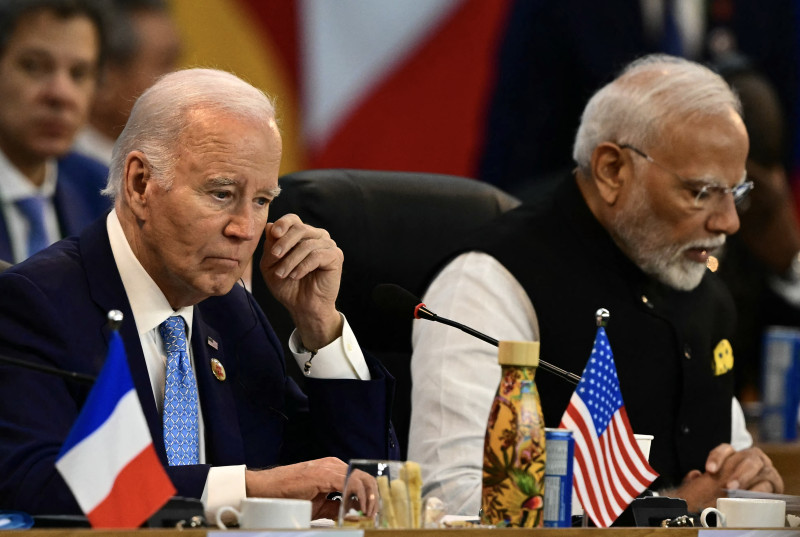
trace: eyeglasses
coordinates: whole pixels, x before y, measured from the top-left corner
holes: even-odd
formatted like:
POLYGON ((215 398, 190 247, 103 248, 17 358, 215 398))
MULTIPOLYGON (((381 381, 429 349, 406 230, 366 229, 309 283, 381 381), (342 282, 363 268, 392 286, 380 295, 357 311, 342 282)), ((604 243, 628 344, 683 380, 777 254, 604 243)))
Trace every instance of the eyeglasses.
POLYGON ((619 147, 625 149, 629 149, 649 162, 679 179, 689 191, 695 194, 694 201, 694 208, 703 209, 721 202, 725 195, 732 194, 734 202, 737 206, 744 201, 754 186, 753 180, 745 180, 738 184, 732 187, 728 187, 721 184, 697 179, 692 179, 686 178, 660 164, 647 154, 639 149, 628 144, 620 144, 619 147))

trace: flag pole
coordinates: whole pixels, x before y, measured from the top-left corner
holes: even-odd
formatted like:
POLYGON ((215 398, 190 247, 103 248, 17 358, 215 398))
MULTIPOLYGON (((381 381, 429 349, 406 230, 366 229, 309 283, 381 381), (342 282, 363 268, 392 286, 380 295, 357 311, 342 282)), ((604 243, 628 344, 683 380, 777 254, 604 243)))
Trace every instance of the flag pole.
POLYGON ((120 327, 123 321, 124 317, 123 313, 119 310, 114 309, 109 311, 107 315, 108 323, 110 329, 115 332, 118 332, 120 327))
MULTIPOLYGON (((608 323, 610 316, 610 312, 605 308, 598 308, 595 313, 596 324, 597 328, 606 327, 608 323)), ((585 510, 584 510, 581 522, 582 527, 588 527, 588 523, 589 517, 585 510)))
POLYGON ((610 316, 610 311, 604 308, 600 308, 595 312, 596 322, 598 328, 607 326, 610 316))

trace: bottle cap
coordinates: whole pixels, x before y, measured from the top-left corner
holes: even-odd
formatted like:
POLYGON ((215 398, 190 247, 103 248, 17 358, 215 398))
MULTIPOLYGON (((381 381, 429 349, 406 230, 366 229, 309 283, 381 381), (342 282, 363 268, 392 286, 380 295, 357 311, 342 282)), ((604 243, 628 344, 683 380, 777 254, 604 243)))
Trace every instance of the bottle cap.
POLYGON ((540 343, 537 341, 500 341, 498 345, 498 361, 500 365, 511 365, 533 367, 538 367, 539 363, 539 355, 540 343))

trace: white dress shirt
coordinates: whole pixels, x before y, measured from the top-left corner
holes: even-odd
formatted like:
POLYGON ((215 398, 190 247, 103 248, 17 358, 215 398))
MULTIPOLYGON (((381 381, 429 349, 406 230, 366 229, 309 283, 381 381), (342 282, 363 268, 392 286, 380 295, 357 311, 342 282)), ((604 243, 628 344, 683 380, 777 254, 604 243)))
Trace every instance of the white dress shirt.
MULTIPOLYGON (((186 320, 187 341, 191 341, 191 331, 194 307, 185 307, 176 311, 172 309, 163 293, 142 266, 131 249, 115 211, 111 211, 107 218, 107 229, 115 262, 120 274, 134 317, 143 351, 157 409, 162 414, 165 385, 167 357, 158 326, 171 315, 180 315, 186 320)), ((343 336, 318 351, 314 359, 310 376, 317 378, 340 378, 370 380, 369 370, 362 352, 348 323, 344 319, 343 336)), ((245 485, 245 465, 231 466, 214 466, 210 470, 202 497, 208 520, 213 520, 217 510, 226 505, 238 507, 240 500, 246 496, 245 485)), ((290 338, 290 347, 296 360, 301 367, 310 356, 308 352, 296 352, 300 346, 296 330, 290 338)), ((202 409, 198 401, 199 415, 199 436, 202 440, 204 430, 202 409)), ((199 462, 206 463, 205 443, 200 441, 199 462)), ((193 368, 195 367, 192 346, 188 347, 193 368)))
POLYGON ((56 188, 57 172, 57 162, 53 159, 48 159, 46 163, 44 184, 37 187, 12 164, 1 150, 0 153, 0 196, 14 259, 5 260, 16 263, 22 261, 28 257, 28 238, 30 226, 28 220, 14 203, 18 200, 39 195, 45 199, 44 209, 45 227, 50 245, 61 238, 57 215, 53 202, 53 197, 56 188))
MULTIPOLYGON (((476 515, 480 509, 484 439, 489 412, 501 375, 495 347, 455 329, 428 322, 414 322, 412 335, 413 351, 411 364, 412 380, 412 406, 408 458, 421 464, 423 472, 424 494, 443 499, 450 514, 476 515)), ((513 275, 493 257, 480 252, 469 252, 459 256, 437 276, 424 296, 424 302, 439 315, 456 320, 500 340, 539 341, 539 330, 536 312, 527 294, 513 275)), ((735 397, 732 401, 732 446, 741 450, 752 445, 752 439, 746 429, 741 407, 735 397)))

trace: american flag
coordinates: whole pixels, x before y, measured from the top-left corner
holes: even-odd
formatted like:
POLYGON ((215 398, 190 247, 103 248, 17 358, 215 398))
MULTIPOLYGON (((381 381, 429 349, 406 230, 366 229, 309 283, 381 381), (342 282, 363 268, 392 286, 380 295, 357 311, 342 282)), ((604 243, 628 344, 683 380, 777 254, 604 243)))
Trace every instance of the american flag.
POLYGON ((572 430, 575 440, 575 462, 573 483, 578 497, 585 511, 598 527, 609 527, 636 497, 659 476, 650 466, 640 450, 632 432, 622 398, 612 351, 604 327, 599 327, 588 364, 563 416, 560 427, 572 430))

